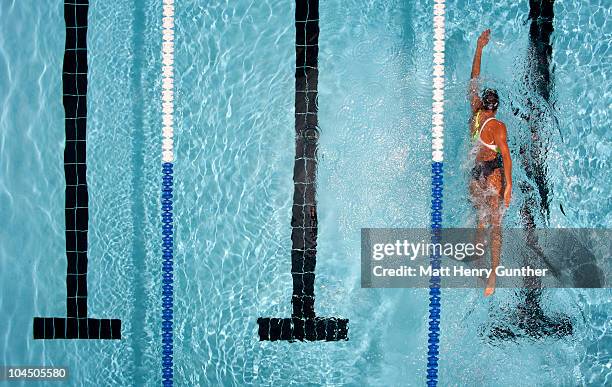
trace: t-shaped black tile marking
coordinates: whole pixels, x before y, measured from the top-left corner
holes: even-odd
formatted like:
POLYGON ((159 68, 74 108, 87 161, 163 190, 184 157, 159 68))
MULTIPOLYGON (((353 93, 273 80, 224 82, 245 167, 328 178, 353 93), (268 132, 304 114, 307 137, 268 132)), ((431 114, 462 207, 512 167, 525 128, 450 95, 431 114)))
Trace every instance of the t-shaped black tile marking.
POLYGON ((121 339, 121 319, 96 319, 88 318, 87 306, 88 192, 86 178, 86 128, 87 106, 86 102, 87 86, 87 36, 88 0, 71 0, 64 3, 64 15, 66 27, 66 39, 63 68, 63 103, 65 111, 65 129, 66 133, 64 157, 64 163, 66 186, 65 209, 67 274, 66 278, 67 300, 67 318, 45 317, 35 317, 33 327, 33 339, 121 339))
MULTIPOLYGON (((512 314, 502 316, 503 324, 492 327, 488 335, 489 340, 513 340, 524 337, 535 339, 546 337, 562 338, 573 334, 572 320, 564 314, 546 315, 541 306, 542 289, 539 277, 524 277, 524 288, 519 291, 523 300, 512 314)), ((520 151, 522 164, 528 177, 535 181, 540 195, 539 205, 536 201, 532 186, 526 182, 520 182, 518 186, 525 197, 521 210, 521 217, 526 236, 532 245, 537 247, 538 243, 535 232, 536 222, 533 210, 539 206, 543 216, 547 219, 549 215, 550 189, 549 191, 546 164, 546 144, 542 145, 541 132, 537 117, 542 114, 542 109, 535 101, 528 99, 527 104, 530 111, 528 112, 531 143, 527 149, 523 148, 520 151)), ((525 77, 526 87, 541 96, 548 103, 550 98, 553 82, 550 65, 552 53, 551 35, 553 31, 554 9, 554 0, 530 0, 530 18, 529 43, 528 72, 525 77)), ((525 265, 530 264, 526 260, 525 265)))
POLYGON ((348 339, 348 319, 316 317, 314 290, 318 225, 316 199, 316 178, 318 137, 319 133, 317 111, 318 61, 319 16, 318 0, 296 0, 296 31, 295 114, 296 152, 294 168, 294 193, 291 224, 292 230, 291 270, 293 279, 292 312, 291 318, 258 318, 260 340, 315 341, 315 340, 336 341, 348 339))

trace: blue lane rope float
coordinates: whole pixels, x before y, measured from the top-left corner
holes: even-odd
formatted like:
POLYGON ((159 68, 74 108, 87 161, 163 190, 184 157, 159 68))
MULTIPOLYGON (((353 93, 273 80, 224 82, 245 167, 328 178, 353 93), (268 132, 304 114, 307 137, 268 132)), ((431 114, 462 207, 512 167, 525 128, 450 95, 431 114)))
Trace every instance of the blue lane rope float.
MULTIPOLYGON (((443 187, 443 157, 444 111, 444 50, 445 42, 444 38, 445 30, 445 0, 434 0, 433 13, 433 46, 434 50, 433 67, 433 80, 432 84, 433 92, 432 117, 432 165, 431 169, 432 177, 431 224, 431 243, 440 243, 442 223, 443 187)), ((427 358, 427 385, 431 387, 437 386, 438 382, 439 345, 440 333, 441 299, 440 281, 439 270, 441 262, 440 251, 434 248, 430 260, 433 271, 430 279, 429 294, 428 347, 427 358)))
POLYGON ((162 168, 163 175, 162 180, 161 209, 162 211, 162 381, 164 386, 171 386, 173 382, 173 276, 173 172, 173 163, 164 162, 162 168))
MULTIPOLYGON (((440 284, 441 280, 440 276, 433 273, 430 279, 429 302, 429 324, 427 364, 427 386, 436 386, 438 381, 438 372, 440 325, 441 304, 440 303, 441 297, 440 284)), ((443 185, 443 162, 432 162, 432 190, 431 213, 431 243, 440 243, 440 233, 442 225, 442 207, 443 185)), ((434 251, 430 258, 430 262, 434 273, 440 268, 441 259, 439 249, 433 249, 434 251)))
POLYGON ((162 385, 167 386, 173 386, 173 283, 174 279, 173 272, 173 247, 174 243, 173 236, 173 181, 174 161, 173 142, 174 82, 173 78, 174 60, 174 0, 163 0, 162 38, 162 169, 161 211, 162 229, 162 375, 162 385))

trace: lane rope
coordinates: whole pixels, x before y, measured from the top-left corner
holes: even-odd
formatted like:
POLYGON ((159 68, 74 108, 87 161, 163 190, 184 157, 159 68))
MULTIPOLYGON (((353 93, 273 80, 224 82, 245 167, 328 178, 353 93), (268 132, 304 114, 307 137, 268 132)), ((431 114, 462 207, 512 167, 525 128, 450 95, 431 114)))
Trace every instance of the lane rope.
MULTIPOLYGON (((443 145, 444 123, 444 76, 445 24, 445 0, 434 0, 433 13, 433 22, 434 32, 433 47, 434 51, 433 60, 433 81, 432 86, 433 92, 432 115, 432 164, 431 168, 432 184, 431 217, 431 243, 440 243, 440 233, 442 226, 443 172, 443 145)), ((441 279, 438 273, 434 269, 430 279, 429 296, 429 310, 427 366, 427 385, 431 387, 438 385, 439 344, 440 332, 441 296, 440 285, 441 279)), ((430 262, 433 269, 440 268, 440 253, 436 248, 430 258, 430 262)))
POLYGON ((173 272, 173 170, 174 157, 173 144, 174 82, 173 78, 174 56, 174 0, 163 0, 162 37, 162 179, 161 202, 162 237, 162 385, 167 386, 173 386, 173 283, 174 279, 173 272))

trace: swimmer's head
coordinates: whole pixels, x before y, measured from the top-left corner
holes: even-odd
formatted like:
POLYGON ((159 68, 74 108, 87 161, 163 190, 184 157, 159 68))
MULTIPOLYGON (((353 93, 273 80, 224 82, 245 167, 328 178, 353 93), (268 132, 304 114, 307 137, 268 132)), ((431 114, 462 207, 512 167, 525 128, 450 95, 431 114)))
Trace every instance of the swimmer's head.
POLYGON ((484 109, 491 111, 496 111, 499 105, 499 97, 497 91, 493 89, 487 88, 483 90, 481 98, 484 109))

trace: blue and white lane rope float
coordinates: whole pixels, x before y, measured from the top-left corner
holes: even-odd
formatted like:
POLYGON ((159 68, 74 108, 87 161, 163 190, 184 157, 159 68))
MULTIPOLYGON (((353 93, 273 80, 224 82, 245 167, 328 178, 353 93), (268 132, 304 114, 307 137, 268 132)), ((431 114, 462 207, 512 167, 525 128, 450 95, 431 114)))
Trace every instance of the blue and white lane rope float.
MULTIPOLYGON (((434 36, 433 43, 434 52, 433 65, 433 86, 432 123, 432 190, 431 213, 431 243, 439 243, 442 224, 443 170, 444 98, 444 82, 445 16, 445 0, 434 0, 433 17, 434 36)), ((430 280, 429 301, 429 324, 427 364, 427 386, 437 386, 438 380, 438 371, 441 303, 440 277, 436 270, 432 270, 433 274, 430 280)), ((440 252, 436 248, 430 258, 432 269, 440 268, 440 252)))
POLYGON ((174 0, 163 0, 162 37, 162 146, 162 181, 161 204, 162 236, 162 385, 167 386, 173 386, 173 252, 173 164, 174 160, 173 149, 173 115, 174 111, 173 94, 174 39, 174 0))

